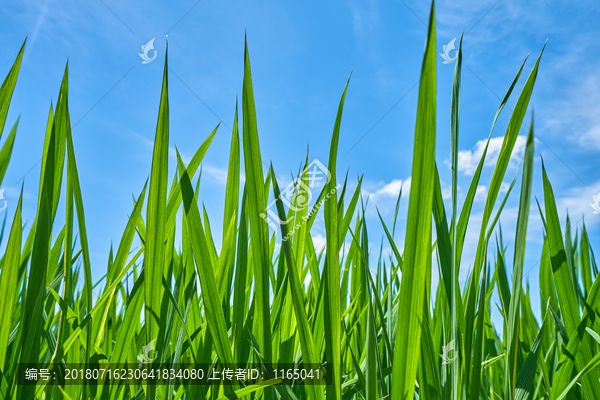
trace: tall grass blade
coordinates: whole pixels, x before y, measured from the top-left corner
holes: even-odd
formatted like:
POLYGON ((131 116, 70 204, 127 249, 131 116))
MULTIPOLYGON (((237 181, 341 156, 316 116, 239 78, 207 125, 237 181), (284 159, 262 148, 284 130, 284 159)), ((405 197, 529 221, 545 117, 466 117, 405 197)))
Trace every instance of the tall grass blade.
MULTIPOLYGON (((293 256, 291 246, 289 241, 284 241, 282 245, 285 256, 285 260, 287 268, 287 275, 291 291, 291 297, 298 327, 299 332, 301 349, 304 362, 308 364, 319 364, 319 358, 316 351, 306 313, 305 306, 305 297, 303 292, 302 283, 299 272, 299 266, 293 256)), ((273 184, 274 195, 277 200, 276 203, 280 221, 285 219, 285 213, 280 193, 275 174, 271 165, 271 176, 273 184)), ((316 386, 310 386, 307 391, 310 393, 309 399, 323 399, 322 391, 316 386)), ((280 224, 282 238, 289 234, 287 224, 280 224)))
MULTIPOLYGON (((458 329, 457 304, 460 297, 456 278, 458 273, 457 268, 457 231, 456 227, 457 209, 458 179, 458 153, 459 131, 460 97, 461 76, 462 62, 462 48, 463 32, 460 39, 455 67, 452 92, 451 105, 451 141, 452 201, 451 229, 452 235, 451 274, 451 288, 449 299, 451 306, 451 341, 456 344, 459 334, 458 329)), ((450 376, 452 399, 458 399, 458 362, 451 363, 450 376)))
POLYGON ((18 300, 18 286, 22 233, 21 216, 22 206, 23 188, 21 192, 14 217, 0 274, 0 370, 5 371, 5 362, 9 336, 12 326, 13 310, 18 300))
MULTIPOLYGON (((272 358, 271 339, 271 323, 269 301, 269 278, 268 267, 270 267, 268 233, 268 224, 259 216, 266 213, 266 205, 265 182, 263 174, 259 143, 248 47, 246 42, 244 58, 244 75, 242 97, 244 162, 246 174, 246 186, 248 193, 248 215, 250 223, 251 246, 252 260, 255 278, 254 289, 256 305, 254 318, 256 330, 252 332, 257 342, 265 362, 270 362, 272 358)), ((264 394, 265 400, 269 400, 273 397, 271 390, 265 390, 264 394)))
POLYGON ((325 323, 324 327, 326 348, 326 360, 331 366, 332 375, 331 380, 331 385, 328 385, 328 397, 337 400, 341 400, 341 350, 339 345, 341 338, 340 279, 339 256, 339 234, 336 173, 338 145, 343 109, 350 78, 349 77, 340 100, 334 126, 330 147, 328 166, 328 170, 330 174, 330 179, 325 188, 326 193, 325 198, 324 211, 326 234, 326 268, 323 272, 324 296, 325 296, 324 311, 325 323))
MULTIPOLYGON (((573 282, 566 256, 553 190, 542 162, 543 181, 548 240, 550 257, 562 318, 565 327, 566 333, 570 338, 577 333, 581 320, 575 287, 575 282, 573 282)), ((583 378, 582 385, 584 394, 590 398, 600 398, 600 380, 587 375, 583 378)), ((584 339, 581 343, 582 351, 575 354, 575 362, 577 369, 583 370, 591 359, 592 350, 588 341, 584 339)))
POLYGON ((534 148, 533 115, 527 139, 520 198, 515 239, 515 248, 513 266, 511 299, 508 317, 508 328, 506 342, 507 343, 505 369, 505 391, 510 399, 514 398, 517 369, 517 358, 520 325, 519 316, 520 303, 522 290, 522 281, 528 220, 529 220, 530 201, 532 184, 534 148))
POLYGON ((399 297, 399 304, 394 354, 391 398, 409 400, 414 398, 417 369, 420 357, 421 337, 424 321, 423 306, 426 296, 426 270, 431 258, 431 214, 433 199, 433 186, 435 175, 436 84, 436 65, 435 8, 432 2, 427 39, 423 60, 419 90, 410 194, 402 275, 399 297))
MULTIPOLYGON (((158 119, 154 143, 147 209, 147 225, 144 258, 145 282, 144 286, 145 302, 145 322, 146 344, 156 339, 157 343, 156 350, 157 354, 162 354, 162 340, 159 334, 159 324, 161 314, 163 265, 165 251, 167 186, 168 182, 169 111, 168 90, 168 41, 165 53, 165 60, 158 119)), ((155 386, 150 384, 147 387, 147 400, 155 400, 155 386)), ((161 362, 158 359, 155 363, 161 362)))
POLYGON ((0 137, 4 129, 5 124, 9 107, 12 97, 17 80, 27 39, 27 37, 18 53, 13 65, 9 73, 0 87, 0 137))

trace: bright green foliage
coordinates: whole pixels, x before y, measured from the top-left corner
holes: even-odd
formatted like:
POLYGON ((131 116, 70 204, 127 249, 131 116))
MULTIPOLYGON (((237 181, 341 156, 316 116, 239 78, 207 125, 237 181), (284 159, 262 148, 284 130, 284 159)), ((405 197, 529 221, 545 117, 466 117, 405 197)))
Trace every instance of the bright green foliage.
MULTIPOLYGON (((275 169, 261 155, 248 45, 245 49, 240 121, 237 102, 233 124, 223 216, 211 220, 223 224, 222 248, 218 249, 199 189, 201 162, 220 126, 216 126, 186 166, 177 152, 177 171, 168 171, 169 141, 168 65, 165 61, 151 172, 142 192, 134 200, 127 224, 115 250, 111 246, 102 285, 92 282, 87 228, 69 117, 67 66, 55 108, 50 107, 44 146, 36 216, 26 236, 21 213, 28 200, 21 195, 8 234, 0 233, 4 252, 0 259, 0 399, 169 399, 282 399, 339 400, 386 399, 453 400, 600 399, 600 284, 596 259, 585 226, 574 230, 568 218, 563 231, 549 177, 544 170, 535 172, 533 119, 528 131, 524 162, 499 203, 498 197, 536 81, 541 55, 537 58, 512 111, 491 181, 482 217, 471 212, 487 153, 486 147, 462 205, 457 200, 460 97, 463 49, 461 40, 451 89, 451 121, 452 208, 446 210, 436 160, 436 47, 435 10, 432 4, 421 69, 404 249, 394 240, 402 190, 398 195, 393 221, 379 217, 385 233, 378 255, 370 246, 365 210, 369 201, 361 196, 362 176, 354 184, 336 173, 338 145, 344 140, 342 118, 349 81, 343 89, 335 119, 327 165, 329 180, 308 209, 309 153, 287 199, 292 206, 286 211, 275 169), (17 386, 15 369, 18 362, 87 364, 91 362, 136 363, 144 345, 155 342, 154 365, 168 368, 179 363, 327 363, 331 382, 327 387, 288 384, 267 375, 258 384, 233 386, 142 385, 132 382, 115 385, 17 386), (529 284, 523 285, 523 273, 535 266, 525 261, 528 222, 539 217, 544 227, 543 248, 539 258, 540 305, 532 305, 529 284), (515 231, 509 236, 515 252, 508 255, 498 220, 520 175, 519 209, 515 231), (467 227, 476 218, 482 221, 474 261, 462 257, 467 227), (315 247, 313 224, 322 207, 326 233, 326 246, 322 250, 315 247), (544 198, 536 201, 539 212, 530 215, 533 180, 543 182, 544 198), (463 288, 459 283, 459 269, 474 266, 463 288), (268 213, 282 222, 273 234, 265 218, 268 213), (492 310, 500 311, 501 324, 493 324, 492 310), (432 287, 432 274, 438 272, 440 285, 432 287), (60 206, 65 206, 64 221, 56 217, 60 206), (540 308, 543 321, 535 319, 533 309, 540 308), (383 253, 383 242, 393 250, 389 255, 383 253), (268 211, 270 198, 277 200, 268 211), (60 190, 66 176, 66 191, 60 190)), ((23 47, 0 89, 0 134, 4 127, 24 51, 23 47)), ((0 185, 8 167, 19 125, 15 122, 0 151, 0 185)), ((522 65, 500 104, 493 121, 490 136, 522 73, 522 65)))

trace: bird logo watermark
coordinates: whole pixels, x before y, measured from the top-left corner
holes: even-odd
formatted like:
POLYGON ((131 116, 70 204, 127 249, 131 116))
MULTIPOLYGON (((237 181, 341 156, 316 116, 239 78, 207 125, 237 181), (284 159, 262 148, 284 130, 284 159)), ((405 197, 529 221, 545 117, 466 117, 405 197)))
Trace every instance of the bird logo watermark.
POLYGON ((593 213, 596 214, 600 214, 600 192, 593 196, 593 202, 588 204, 594 209, 593 213))
POLYGON ((439 355, 443 360, 442 364, 449 364, 456 360, 456 359, 458 355, 455 348, 455 341, 453 338, 447 345, 443 346, 442 345, 443 353, 439 355), (453 353, 451 357, 450 355, 451 351, 453 353))
POLYGON ((138 55, 143 59, 142 64, 147 64, 151 62, 156 58, 157 54, 156 49, 152 58, 149 57, 148 54, 151 50, 154 50, 153 44, 155 39, 155 37, 148 42, 144 45, 141 46, 142 49, 142 53, 138 53, 138 55))
POLYGON ((154 339, 145 346, 142 347, 142 352, 137 357, 138 361, 144 364, 153 363, 151 362, 155 361, 158 356, 157 352, 155 350, 155 339, 154 339), (150 353, 154 352, 153 356, 151 358, 150 353))
POLYGON ((3 189, 0 189, 0 200, 4 200, 3 207, 0 207, 0 212, 4 211, 7 207, 7 201, 5 200, 4 199, 4 192, 5 188, 1 188, 3 189))
MULTIPOLYGON (((331 175, 328 169, 316 158, 307 166, 299 177, 282 190, 279 197, 285 206, 295 212, 306 209, 313 198, 312 190, 316 184, 325 185, 331 180, 331 175), (303 181, 302 177, 307 176, 307 182, 303 181)), ((288 223, 293 220, 293 216, 284 221, 280 219, 277 212, 276 203, 277 198, 267 205, 265 212, 260 214, 261 218, 276 232, 279 225, 288 223)), ((328 194, 325 198, 329 198, 332 194, 328 194)), ((310 215, 304 217, 308 219, 310 215)), ((293 226, 291 234, 294 230, 293 226)))
POLYGON ((453 38, 447 45, 443 45, 443 50, 442 48, 443 53, 439 53, 442 58, 444 59, 443 64, 448 64, 452 62, 456 59, 458 55, 458 51, 455 52, 454 57, 450 57, 450 51, 455 50, 455 46, 454 46, 456 38, 453 38))

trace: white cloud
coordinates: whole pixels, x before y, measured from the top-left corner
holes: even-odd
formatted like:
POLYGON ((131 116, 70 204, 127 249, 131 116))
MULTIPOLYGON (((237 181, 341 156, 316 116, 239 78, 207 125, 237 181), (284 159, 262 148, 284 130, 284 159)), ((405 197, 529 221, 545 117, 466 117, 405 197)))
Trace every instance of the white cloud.
POLYGON ((36 22, 35 26, 31 34, 31 38, 28 44, 28 51, 25 55, 25 59, 27 59, 29 54, 30 54, 33 47, 39 36, 39 33, 45 21, 49 10, 48 6, 49 2, 47 2, 40 6, 38 4, 39 13, 36 22))
POLYGON ((600 150, 600 115, 597 111, 597 105, 600 101, 600 75, 595 71, 587 75, 574 85, 575 87, 565 100, 558 102, 556 108, 555 118, 551 119, 549 123, 550 126, 558 127, 563 131, 571 132, 568 138, 578 144, 582 149, 596 151, 600 150))
POLYGON ((556 200, 557 208, 558 211, 561 216, 561 224, 564 224, 567 210, 573 225, 577 224, 581 219, 585 217, 585 222, 587 227, 600 223, 600 214, 594 214, 594 209, 590 203, 593 203, 593 196, 597 195, 600 191, 600 180, 590 185, 571 189, 566 196, 558 196, 556 200))
POLYGON ((216 167, 209 164, 204 164, 203 162, 202 167, 202 172, 204 177, 206 174, 218 182, 224 185, 226 184, 227 180, 228 171, 222 168, 216 167))
MULTIPOLYGON (((451 185, 447 183, 440 179, 440 183, 442 191, 442 199, 445 200, 451 200, 452 198, 452 189, 451 185)), ((460 186, 457 186, 457 193, 460 193, 462 189, 460 186)))
POLYGON ((500 188, 499 192, 502 193, 506 193, 510 187, 510 184, 506 182, 502 182, 500 188))
POLYGON ((448 187, 449 188, 442 188, 442 196, 443 200, 451 200, 452 198, 452 189, 448 187))
POLYGON ((600 147, 600 115, 597 111, 597 105, 600 101, 600 73, 597 67, 597 52, 594 45, 596 36, 595 32, 587 30, 581 30, 572 35, 564 35, 563 39, 569 40, 561 46, 555 49, 556 53, 551 62, 545 66, 546 70, 545 74, 547 83, 544 88, 543 118, 539 118, 540 125, 563 143, 565 137, 579 145, 581 149, 589 151, 597 151, 600 147), (569 74, 564 73, 569 70, 569 74))
POLYGON ((318 254, 326 245, 326 237, 320 234, 319 234, 312 236, 313 244, 314 244, 315 252, 318 254))
POLYGON ((376 1, 372 0, 366 3, 364 2, 350 2, 350 8, 353 18, 353 30, 355 35, 360 39, 364 39, 378 30, 382 28, 379 19, 379 14, 376 1))
MULTIPOLYGON (((228 169, 222 168, 203 162, 200 167, 202 171, 203 178, 206 177, 222 185, 226 185, 227 181, 228 173, 228 169)), ((172 160, 177 161, 177 151, 175 147, 169 147, 169 156, 172 160)), ((186 166, 191 161, 192 157, 184 153, 180 152, 181 159, 186 166)), ((245 175, 242 173, 240 173, 240 183, 243 183, 245 180, 245 175)), ((151 146, 152 142, 148 141, 151 146)))
POLYGON ((367 192, 371 199, 375 202, 384 198, 390 198, 397 199, 399 193, 401 188, 402 188, 403 193, 409 193, 410 191, 411 177, 403 180, 398 179, 394 179, 390 182, 386 184, 382 183, 379 184, 380 188, 372 192, 367 192))
POLYGON ((474 201, 478 202, 482 202, 486 200, 487 194, 487 186, 483 185, 478 185, 476 189, 474 200, 474 201))
MULTIPOLYGON (((15 205, 17 203, 21 193, 21 188, 19 187, 15 187, 7 186, 6 188, 5 186, 5 191, 4 195, 5 199, 15 199, 15 205)), ((25 189, 23 192, 23 199, 26 200, 36 199, 36 196, 25 189)))
POLYGON ((306 276, 304 280, 304 284, 305 290, 307 289, 311 281, 312 277, 310 271, 309 271, 306 276))
MULTIPOLYGON (((472 150, 463 150, 459 151, 458 156, 459 171, 464 174, 471 175, 476 171, 478 164, 484 152, 487 140, 478 140, 472 150)), ((504 139, 503 135, 498 137, 491 138, 489 144, 484 165, 485 166, 494 166, 497 162, 504 139)), ((526 136, 518 136, 511 156, 511 161, 519 162, 522 159, 526 145, 526 136)))

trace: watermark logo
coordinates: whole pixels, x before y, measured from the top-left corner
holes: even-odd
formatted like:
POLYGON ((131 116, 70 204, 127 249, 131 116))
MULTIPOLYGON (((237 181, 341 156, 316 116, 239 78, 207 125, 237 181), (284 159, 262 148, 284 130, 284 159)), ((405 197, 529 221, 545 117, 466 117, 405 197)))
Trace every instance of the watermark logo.
POLYGON ((589 203, 594 210, 593 213, 596 214, 600 214, 600 192, 593 196, 593 203, 589 203))
POLYGON ((458 53, 457 51, 455 52, 454 57, 450 58, 450 51, 455 50, 455 46, 454 46, 456 38, 453 38, 447 45, 443 45, 443 53, 439 53, 442 58, 444 59, 443 64, 448 64, 456 60, 458 53))
MULTIPOLYGON (((312 190, 318 182, 325 186, 331 179, 331 175, 328 169, 316 158, 307 166, 298 179, 294 181, 281 192, 279 198, 288 208, 294 211, 300 211, 306 209, 309 205, 313 197, 312 190), (308 175, 308 182, 302 179, 303 175, 308 175)), ((277 199, 274 199, 266 208, 266 213, 261 213, 260 215, 274 231, 278 231, 278 225, 287 224, 294 218, 292 217, 286 220, 281 220, 278 215, 276 204, 277 199)), ((309 219, 310 214, 302 218, 309 219)), ((329 194, 325 197, 329 198, 332 194, 329 194)), ((313 210, 316 212, 318 207, 313 210)))
POLYGON ((157 359, 158 355, 156 351, 155 350, 155 339, 149 343, 145 346, 142 347, 142 352, 137 357, 138 361, 144 364, 146 364, 151 363, 157 359), (153 356, 151 358, 150 353, 154 352, 153 356))
POLYGON ((1 188, 3 189, 0 189, 0 200, 4 200, 4 201, 2 207, 0 207, 0 212, 4 211, 7 207, 7 201, 5 200, 4 199, 4 192, 5 188, 1 188))
POLYGON ((456 360, 456 359, 458 355, 455 348, 455 340, 453 339, 446 345, 442 347, 443 353, 439 355, 443 360, 442 364, 449 364, 456 360), (450 355, 451 351, 453 353, 451 357, 450 355))
POLYGON ((142 53, 138 53, 138 55, 143 59, 142 64, 147 64, 153 61, 156 57, 158 52, 154 51, 153 57, 151 59, 148 55, 149 52, 154 49, 153 45, 155 38, 154 38, 144 45, 141 46, 142 50, 142 53))

